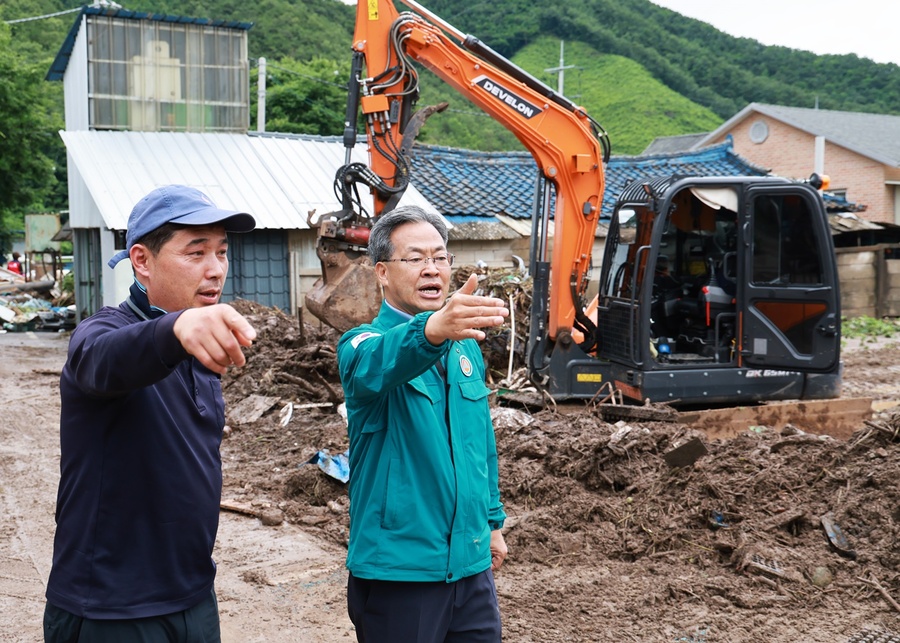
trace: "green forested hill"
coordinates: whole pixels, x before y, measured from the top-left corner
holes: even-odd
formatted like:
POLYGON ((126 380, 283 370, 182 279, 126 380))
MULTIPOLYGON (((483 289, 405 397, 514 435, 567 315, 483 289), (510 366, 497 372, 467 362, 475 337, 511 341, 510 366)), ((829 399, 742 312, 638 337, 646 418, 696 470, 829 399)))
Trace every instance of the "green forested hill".
POLYGON ((508 57, 540 35, 587 43, 601 54, 614 54, 633 59, 668 88, 713 111, 724 120, 753 101, 805 107, 814 106, 816 98, 823 109, 900 114, 900 66, 878 63, 852 55, 822 56, 782 47, 765 46, 752 39, 732 37, 700 21, 688 18, 644 0, 566 0, 562 2, 533 3, 522 0, 492 0, 488 2, 465 0, 427 0, 429 9, 442 16, 454 16, 453 23, 460 30, 471 32, 508 57))
MULTIPOLYGON (((420 0, 424 6, 463 32, 470 33, 554 88, 558 79, 544 70, 559 64, 559 41, 565 41, 565 64, 577 66, 565 73, 565 95, 580 104, 609 131, 613 154, 637 154, 656 137, 710 131, 751 102, 841 110, 900 114, 900 68, 850 56, 820 56, 733 37, 644 0, 571 0, 537 3, 532 0, 420 0)), ((254 84, 256 59, 263 55, 269 60, 267 130, 337 135, 341 133, 355 8, 334 0, 135 0, 123 4, 127 10, 250 22, 249 49, 254 84)), ((0 25, 0 215, 65 206, 65 153, 56 131, 62 127, 62 86, 41 80, 74 21, 74 13, 44 19, 0 25), (17 181, 17 168, 28 168, 27 179, 17 181), (31 109, 21 109, 25 97, 31 109)), ((509 133, 430 74, 423 71, 421 105, 449 99, 451 110, 431 118, 419 138, 435 144, 488 150, 519 149, 519 143, 509 133)), ((77 0, 2 0, 0 21, 47 15, 82 6, 77 0)))

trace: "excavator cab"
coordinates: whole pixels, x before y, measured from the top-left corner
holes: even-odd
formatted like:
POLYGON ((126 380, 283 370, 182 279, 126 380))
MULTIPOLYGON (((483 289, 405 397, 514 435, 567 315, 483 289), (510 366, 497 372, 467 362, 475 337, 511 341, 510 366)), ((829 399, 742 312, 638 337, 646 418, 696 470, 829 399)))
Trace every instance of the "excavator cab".
POLYGON ((598 381, 610 381, 629 398, 687 405, 837 397, 840 391, 839 291, 832 241, 822 198, 811 184, 773 177, 667 177, 631 185, 620 195, 611 223, 600 277, 593 361, 578 354, 575 347, 563 347, 552 357, 549 380, 568 389, 556 391, 559 398, 585 396, 598 381))

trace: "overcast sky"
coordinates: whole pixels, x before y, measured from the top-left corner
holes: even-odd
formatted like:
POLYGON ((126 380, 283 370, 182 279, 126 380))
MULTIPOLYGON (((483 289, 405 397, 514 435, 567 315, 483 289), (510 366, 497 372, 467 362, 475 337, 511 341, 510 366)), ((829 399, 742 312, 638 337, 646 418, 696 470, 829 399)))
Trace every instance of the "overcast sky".
POLYGON ((778 45, 810 51, 817 54, 844 54, 851 53, 882 63, 892 62, 900 65, 900 39, 897 34, 900 27, 900 1, 895 0, 650 0, 655 4, 666 7, 683 15, 701 20, 730 35, 752 38, 766 45, 778 45))

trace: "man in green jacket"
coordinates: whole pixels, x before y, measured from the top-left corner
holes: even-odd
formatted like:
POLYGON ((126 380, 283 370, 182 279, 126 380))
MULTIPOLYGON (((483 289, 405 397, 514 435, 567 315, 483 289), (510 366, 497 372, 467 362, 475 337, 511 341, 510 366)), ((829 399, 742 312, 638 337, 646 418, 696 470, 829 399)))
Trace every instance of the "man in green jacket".
POLYGON ((380 312, 373 322, 346 332, 338 344, 338 363, 346 398, 350 443, 350 535, 348 555, 348 610, 360 642, 445 643, 499 643, 502 634, 493 572, 501 566, 508 552, 501 530, 505 516, 499 494, 497 454, 484 377, 484 363, 477 341, 485 338, 481 328, 500 326, 509 313, 501 299, 473 295, 478 282, 475 274, 447 301, 453 255, 447 251, 448 230, 439 216, 410 205, 381 216, 371 230, 368 252, 385 297, 380 312))

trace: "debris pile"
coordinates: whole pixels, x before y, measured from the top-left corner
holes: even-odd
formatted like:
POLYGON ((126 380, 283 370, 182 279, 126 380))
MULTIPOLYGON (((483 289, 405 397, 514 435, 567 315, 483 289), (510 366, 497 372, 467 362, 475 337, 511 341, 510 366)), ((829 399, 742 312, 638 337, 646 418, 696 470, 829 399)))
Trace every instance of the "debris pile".
POLYGON ((482 344, 489 384, 504 378, 510 379, 514 372, 521 369, 525 363, 525 353, 530 325, 530 316, 532 300, 532 281, 523 268, 493 268, 465 265, 460 267, 454 272, 451 283, 451 292, 462 286, 473 272, 478 273, 479 284, 475 294, 496 297, 506 302, 510 310, 509 323, 497 328, 486 329, 486 337, 482 344), (512 359, 509 355, 512 347, 512 359))
POLYGON ((50 276, 36 280, 28 281, 22 275, 0 268, 0 327, 4 331, 18 332, 40 330, 51 331, 72 330, 75 326, 76 311, 74 305, 74 295, 71 276, 64 287, 60 287, 50 276))
MULTIPOLYGON (((600 576, 613 565, 633 565, 649 605, 690 601, 738 609, 827 607, 842 608, 852 602, 876 603, 889 612, 900 596, 900 407, 891 408, 864 425, 847 442, 808 433, 792 425, 780 431, 756 425, 732 440, 709 440, 706 434, 675 422, 605 421, 591 405, 542 410, 533 414, 502 405, 493 407, 499 457, 501 490, 509 517, 504 531, 514 564, 550 568, 561 564, 600 576)), ((261 333, 248 354, 248 364, 223 378, 226 403, 233 408, 252 395, 269 397, 267 409, 251 421, 232 425, 223 446, 226 499, 262 508, 278 508, 287 520, 345 545, 348 522, 346 486, 315 464, 317 454, 340 454, 348 448, 345 424, 336 407, 342 398, 335 358, 336 332, 306 324, 301 331, 295 318, 248 302, 235 303, 261 333)), ((603 622, 584 625, 584 640, 601 640, 603 622)), ((594 595, 577 598, 589 611, 594 595)), ((486 360, 497 349, 485 344, 486 360)))
POLYGON ((337 406, 343 399, 338 377, 335 348, 340 334, 326 326, 316 326, 306 323, 300 325, 298 321, 276 308, 270 308, 245 300, 237 300, 230 304, 247 318, 258 334, 254 344, 246 351, 247 365, 222 383, 229 397, 243 398, 251 394, 273 397, 296 402, 327 402, 337 406))
POLYGON ((16 332, 37 330, 52 331, 72 330, 75 326, 75 305, 65 306, 24 293, 0 295, 0 320, 3 330, 16 332))

